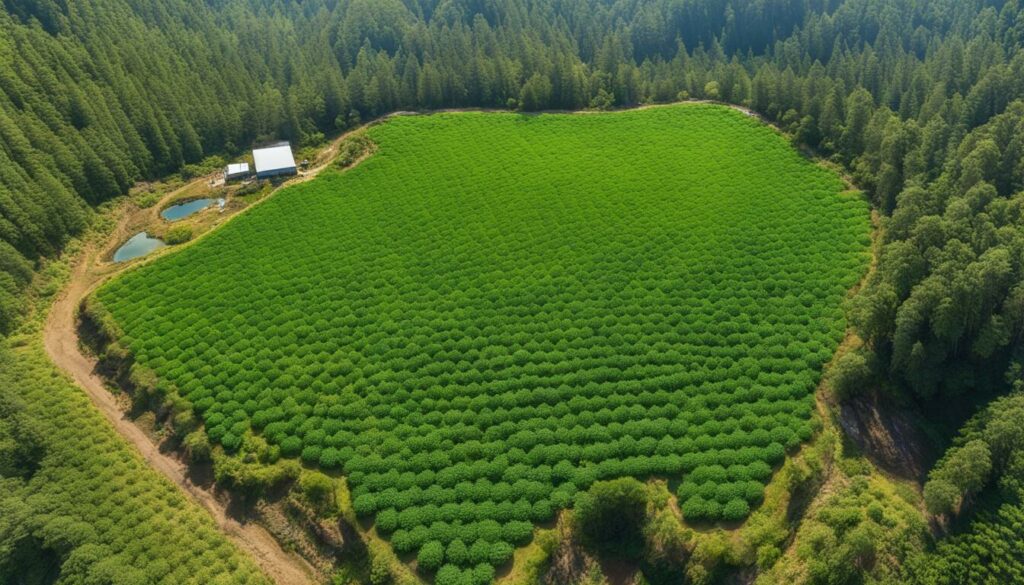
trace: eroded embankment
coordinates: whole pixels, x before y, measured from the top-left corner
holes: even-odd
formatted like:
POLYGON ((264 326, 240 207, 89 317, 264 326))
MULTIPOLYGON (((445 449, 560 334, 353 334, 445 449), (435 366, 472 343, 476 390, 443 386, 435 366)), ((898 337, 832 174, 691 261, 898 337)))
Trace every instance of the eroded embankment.
MULTIPOLYGON (((96 287, 134 264, 112 264, 106 261, 110 251, 132 230, 158 220, 157 211, 184 189, 208 179, 203 177, 167 195, 150 209, 139 209, 130 203, 119 209, 120 217, 101 242, 88 243, 80 250, 67 284, 50 309, 43 330, 44 347, 51 361, 75 382, 120 435, 138 450, 148 465, 160 472, 211 515, 220 529, 241 549, 254 558, 265 573, 279 585, 302 585, 315 582, 317 572, 305 559, 283 549, 279 542, 263 527, 230 514, 228 499, 218 498, 213 491, 192 481, 188 466, 173 452, 165 452, 158 443, 127 417, 123 405, 111 391, 101 371, 123 379, 131 364, 126 353, 117 354, 122 361, 110 361, 102 369, 96 358, 82 351, 82 343, 105 345, 112 331, 94 322, 81 329, 78 320, 80 307, 96 287), (80 331, 88 332, 92 337, 82 340, 80 331)), ((291 182, 307 181, 334 163, 349 132, 331 143, 321 156, 324 162, 291 182)), ((357 165, 371 153, 363 153, 347 163, 346 168, 357 165)), ((229 222, 223 221, 218 228, 229 222)))
POLYGON ((219 529, 228 536, 237 546, 255 559, 263 571, 279 585, 302 585, 314 582, 312 569, 307 563, 293 554, 286 552, 268 532, 257 524, 242 522, 228 514, 226 504, 215 496, 212 492, 197 485, 190 480, 187 466, 172 453, 166 453, 126 416, 115 395, 110 392, 105 381, 97 372, 97 361, 80 350, 76 324, 77 308, 98 281, 91 278, 88 270, 97 253, 87 250, 75 268, 68 286, 52 307, 44 331, 44 344, 50 359, 79 385, 97 408, 123 438, 137 449, 147 463, 174 483, 194 501, 210 513, 219 529))
POLYGON ((119 337, 118 333, 105 320, 101 310, 98 310, 94 307, 90 307, 88 312, 93 323, 98 325, 95 330, 109 334, 101 336, 107 340, 109 346, 104 349, 104 353, 111 359, 108 363, 110 367, 107 371, 113 373, 115 377, 130 382, 134 393, 139 394, 140 387, 146 389, 140 394, 144 395, 156 387, 147 386, 143 383, 152 378, 144 370, 131 368, 130 359, 115 343, 108 342, 119 337))

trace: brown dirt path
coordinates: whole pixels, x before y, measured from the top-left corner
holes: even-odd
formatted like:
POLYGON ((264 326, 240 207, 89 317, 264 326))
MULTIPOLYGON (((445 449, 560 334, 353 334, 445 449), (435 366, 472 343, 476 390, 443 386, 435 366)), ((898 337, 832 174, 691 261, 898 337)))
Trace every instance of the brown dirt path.
MULTIPOLYGON (((103 243, 92 243, 85 245, 74 265, 69 281, 50 309, 43 331, 45 349, 51 360, 83 389, 96 407, 126 441, 135 446, 147 463, 174 483, 191 499, 209 512, 222 532, 257 561, 263 571, 279 585, 303 585, 316 582, 314 568, 298 555, 284 551, 270 533, 257 524, 240 522, 228 514, 226 505, 209 490, 196 485, 189 480, 186 466, 172 454, 162 453, 157 444, 129 419, 103 379, 96 372, 96 359, 81 352, 77 326, 78 309, 82 301, 99 285, 131 266, 150 261, 179 246, 152 253, 144 259, 116 265, 108 261, 109 255, 132 230, 136 231, 158 220, 158 212, 180 192, 200 182, 207 182, 210 177, 201 177, 164 196, 161 201, 147 209, 138 209, 131 204, 103 243)), ((474 111, 508 111, 471 108, 420 112, 395 112, 370 122, 365 126, 346 133, 331 142, 318 158, 318 164, 278 187, 268 198, 284 187, 310 180, 330 166, 342 142, 348 135, 395 116, 474 111)), ((721 103, 750 116, 757 116, 747 108, 721 103)), ((373 154, 372 150, 359 157, 349 168, 354 167, 373 154)), ((632 109, 647 109, 666 105, 650 105, 632 109)), ((230 219, 247 211, 250 206, 233 215, 230 219)), ((693 100, 689 103, 715 103, 693 100)))
POLYGON ((138 427, 128 419, 115 397, 95 371, 96 361, 80 350, 76 327, 77 309, 83 298, 98 284, 117 271, 109 271, 105 274, 89 270, 100 254, 94 248, 86 249, 75 267, 68 285, 51 308, 44 330, 44 344, 50 359, 70 376, 85 392, 96 407, 124 439, 135 447, 149 465, 181 488, 187 496, 210 513, 219 529, 241 549, 253 557, 265 573, 278 585, 303 585, 314 583, 314 570, 302 559, 283 550, 278 543, 265 529, 254 523, 242 523, 228 515, 225 504, 218 500, 213 493, 194 484, 188 479, 186 466, 171 454, 162 453, 157 445, 138 427))
MULTIPOLYGON (((120 435, 137 449, 147 463, 175 484, 192 500, 208 511, 221 531, 257 562, 264 572, 278 585, 305 585, 317 582, 315 569, 298 555, 285 551, 269 532, 256 523, 239 521, 227 512, 227 506, 209 490, 195 484, 189 479, 186 465, 172 454, 162 453, 158 445, 127 417, 124 411, 101 377, 96 374, 96 359, 82 352, 77 329, 77 313, 82 300, 98 286, 137 261, 118 265, 106 261, 109 252, 122 241, 131 230, 141 228, 158 218, 158 211, 183 190, 199 182, 208 181, 208 177, 202 177, 164 196, 159 203, 147 209, 137 209, 131 203, 103 244, 86 244, 75 263, 69 281, 50 309, 43 331, 45 349, 52 362, 77 383, 120 435)), ((309 180, 328 167, 346 133, 331 143, 320 156, 324 162, 278 188, 309 180)), ((148 261, 163 254, 151 254, 148 261)))

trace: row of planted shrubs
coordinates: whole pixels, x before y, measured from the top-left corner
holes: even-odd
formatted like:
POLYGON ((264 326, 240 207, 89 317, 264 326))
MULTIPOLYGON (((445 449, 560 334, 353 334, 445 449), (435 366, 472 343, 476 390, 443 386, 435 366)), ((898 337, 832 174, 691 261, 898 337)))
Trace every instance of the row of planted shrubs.
POLYGON ((121 334, 118 342, 201 418, 210 439, 232 453, 259 434, 271 458, 293 458, 347 475, 356 510, 375 521, 399 552, 424 553, 426 569, 442 547, 461 572, 501 564, 530 537, 526 525, 546 521, 596 481, 625 476, 682 478, 678 493, 687 518, 704 521, 742 519, 758 502, 772 467, 811 432, 812 393, 844 330, 841 301, 867 265, 868 212, 862 200, 843 194, 839 179, 802 159, 775 133, 734 112, 714 107, 681 107, 599 116, 544 116, 526 121, 516 116, 475 114, 398 118, 368 130, 378 152, 353 169, 285 190, 201 242, 110 282, 96 294, 121 334))

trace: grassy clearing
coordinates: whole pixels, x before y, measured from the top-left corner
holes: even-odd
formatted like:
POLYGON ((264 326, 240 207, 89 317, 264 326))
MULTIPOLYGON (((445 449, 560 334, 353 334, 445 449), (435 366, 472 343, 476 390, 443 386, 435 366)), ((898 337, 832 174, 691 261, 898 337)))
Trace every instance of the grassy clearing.
POLYGON ((741 521, 763 499, 764 484, 788 451, 812 435, 813 389, 845 332, 840 302, 867 268, 869 239, 868 205, 844 191, 839 178, 803 159, 770 129, 729 108, 688 105, 600 115, 451 114, 397 118, 368 130, 379 151, 356 168, 288 189, 204 240, 123 276, 97 293, 139 364, 157 373, 163 392, 181 395, 202 418, 210 438, 232 452, 244 447, 248 434, 259 433, 282 455, 346 473, 357 514, 370 516, 399 553, 445 550, 438 580, 487 581, 533 535, 533 523, 545 522, 595 480, 623 476, 680 478, 678 494, 687 522, 741 521))

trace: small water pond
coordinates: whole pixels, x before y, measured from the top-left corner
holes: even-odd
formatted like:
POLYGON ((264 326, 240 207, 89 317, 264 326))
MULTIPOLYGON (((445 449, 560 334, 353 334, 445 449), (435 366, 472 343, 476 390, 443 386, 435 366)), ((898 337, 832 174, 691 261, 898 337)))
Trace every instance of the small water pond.
POLYGON ((161 212, 161 217, 168 221, 174 221, 182 219, 191 215, 207 207, 212 204, 215 200, 208 198, 198 199, 184 203, 168 207, 161 212))
POLYGON ((159 239, 150 237, 146 232, 140 232, 131 238, 116 251, 113 257, 114 262, 123 262, 143 256, 155 250, 166 246, 166 243, 159 239))

